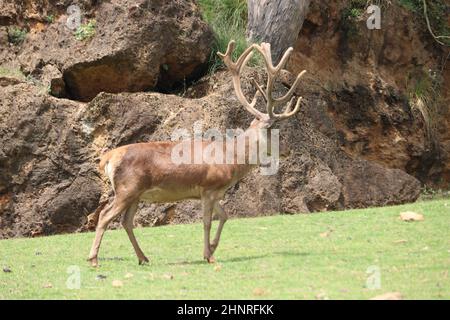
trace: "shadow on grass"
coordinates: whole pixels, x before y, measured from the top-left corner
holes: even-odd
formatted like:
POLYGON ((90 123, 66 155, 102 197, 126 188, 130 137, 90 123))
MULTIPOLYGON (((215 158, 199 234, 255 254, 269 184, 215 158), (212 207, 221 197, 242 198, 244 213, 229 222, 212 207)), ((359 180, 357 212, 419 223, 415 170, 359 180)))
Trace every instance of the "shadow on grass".
MULTIPOLYGON (((307 256, 311 254, 306 252, 286 251, 278 251, 280 252, 275 252, 262 255, 246 256, 237 257, 226 259, 219 259, 216 261, 223 263, 232 262, 240 262, 253 260, 257 260, 270 257, 271 256, 279 255, 286 256, 307 256)), ((206 264, 206 260, 196 260, 192 261, 185 261, 173 262, 167 264, 169 265, 195 265, 206 264)))

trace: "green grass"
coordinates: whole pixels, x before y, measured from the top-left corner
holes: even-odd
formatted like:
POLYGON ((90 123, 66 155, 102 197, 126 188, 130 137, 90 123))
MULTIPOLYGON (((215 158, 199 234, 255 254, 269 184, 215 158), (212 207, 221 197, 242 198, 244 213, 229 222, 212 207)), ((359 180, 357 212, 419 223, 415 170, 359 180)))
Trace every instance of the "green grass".
POLYGON ((82 41, 92 38, 95 35, 96 31, 96 22, 93 18, 86 23, 81 25, 75 30, 74 35, 77 40, 82 41))
POLYGON ((386 292, 399 291, 407 299, 450 299, 450 199, 446 199, 394 207, 303 215, 283 215, 259 218, 230 220, 225 227, 221 244, 215 254, 219 264, 209 265, 202 261, 202 226, 198 224, 136 229, 136 233, 143 249, 152 261, 149 265, 139 266, 125 232, 121 230, 107 232, 100 253, 101 268, 90 268, 85 260, 93 237, 92 233, 53 236, 31 239, 13 239, 0 241, 0 267, 10 267, 11 273, 0 272, 0 299, 34 298, 63 299, 113 298, 118 299, 196 299, 200 298, 211 299, 314 299, 318 295, 332 299, 367 299, 386 292), (67 290, 68 269, 72 266, 80 267, 81 289, 67 290), (414 210, 424 214, 426 220, 419 222, 404 222, 399 219, 399 213, 406 210, 414 210), (367 288, 368 270, 379 268, 381 289, 367 288), (112 280, 123 280, 123 286, 118 288, 112 286, 112 280), (98 275, 106 276, 105 280, 95 280, 98 275), (48 283, 52 284, 52 288, 43 288, 48 283), (131 278, 124 277, 128 273, 134 274, 131 278))
POLYGON ((18 27, 10 27, 8 30, 8 38, 9 42, 15 45, 18 45, 22 44, 26 37, 27 33, 28 33, 26 29, 22 29, 18 27))
MULTIPOLYGON (((236 48, 233 56, 235 60, 248 47, 248 43, 246 39, 247 11, 247 4, 245 0, 224 0, 220 1, 212 0, 198 0, 199 5, 204 19, 214 31, 215 38, 210 59, 210 73, 214 73, 219 68, 223 66, 221 59, 215 54, 219 51, 225 53, 230 40, 236 40, 236 48)), ((249 61, 249 65, 254 66, 263 64, 260 55, 256 55, 249 61)))

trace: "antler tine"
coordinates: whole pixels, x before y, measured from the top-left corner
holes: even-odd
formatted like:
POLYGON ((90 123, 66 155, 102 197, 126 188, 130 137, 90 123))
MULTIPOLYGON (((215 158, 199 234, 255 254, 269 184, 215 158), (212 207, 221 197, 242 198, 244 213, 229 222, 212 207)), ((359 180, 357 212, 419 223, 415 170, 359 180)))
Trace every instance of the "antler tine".
POLYGON ((300 110, 301 102, 303 98, 301 97, 298 98, 295 106, 294 110, 291 111, 292 106, 295 99, 295 97, 292 97, 285 111, 281 114, 275 114, 274 117, 280 120, 288 118, 296 114, 300 110))
POLYGON ((250 104, 242 91, 240 76, 240 73, 242 69, 248 62, 251 59, 255 45, 252 45, 245 50, 237 60, 236 62, 232 62, 232 54, 235 48, 235 41, 233 40, 228 43, 226 54, 218 52, 217 53, 222 59, 230 71, 232 75, 232 80, 236 95, 241 104, 252 114, 257 118, 260 119, 265 115, 255 108, 260 93, 261 92, 257 91, 250 104))
POLYGON ((293 95, 298 87, 300 80, 307 71, 302 71, 297 77, 291 87, 285 95, 279 98, 272 98, 272 92, 275 79, 281 70, 286 64, 293 50, 293 47, 288 48, 277 65, 273 66, 271 51, 271 47, 269 43, 261 43, 261 45, 255 45, 255 48, 260 52, 263 57, 267 73, 267 84, 265 90, 255 82, 257 89, 263 96, 267 105, 267 113, 270 118, 283 119, 293 115, 299 111, 301 99, 298 100, 293 111, 291 111, 294 99, 293 95), (285 111, 281 114, 274 114, 274 108, 279 105, 284 104, 290 99, 285 111))
POLYGON ((266 108, 269 118, 274 118, 274 115, 273 111, 274 107, 273 103, 272 94, 273 83, 275 78, 278 71, 273 65, 271 54, 271 48, 270 43, 264 43, 264 42, 259 45, 254 45, 258 52, 259 51, 263 58, 266 67, 267 77, 266 91, 264 92, 262 88, 258 84, 257 87, 258 91, 262 93, 265 99, 266 103, 266 108))
POLYGON ((264 58, 264 61, 266 65, 267 69, 268 72, 273 75, 277 74, 285 65, 291 54, 294 48, 290 47, 289 47, 284 54, 279 63, 275 67, 273 64, 271 52, 271 48, 270 43, 261 43, 261 46, 255 45, 256 49, 261 53, 264 58))
POLYGON ((275 98, 274 101, 274 102, 276 106, 279 105, 286 103, 292 96, 300 83, 300 80, 306 72, 306 70, 303 70, 302 72, 298 74, 294 82, 291 87, 285 95, 279 98, 275 98))
POLYGON ((253 82, 257 89, 263 97, 266 103, 268 100, 267 96, 263 89, 258 83, 255 79, 252 79, 253 82))
POLYGON ((293 48, 291 47, 289 47, 284 54, 277 66, 275 68, 277 73, 278 72, 284 67, 288 60, 293 50, 293 48))
POLYGON ((269 43, 264 43, 264 42, 259 45, 255 44, 254 48, 258 51, 260 52, 264 59, 264 64, 265 62, 267 72, 272 75, 276 73, 276 71, 273 65, 272 61, 270 45, 269 43))

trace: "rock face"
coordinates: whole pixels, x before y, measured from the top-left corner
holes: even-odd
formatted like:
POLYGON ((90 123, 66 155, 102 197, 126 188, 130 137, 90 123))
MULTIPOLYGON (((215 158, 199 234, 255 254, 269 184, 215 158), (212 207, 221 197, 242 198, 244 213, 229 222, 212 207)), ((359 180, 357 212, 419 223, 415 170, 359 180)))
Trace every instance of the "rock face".
POLYGON ((0 237, 7 237, 18 235, 32 235, 74 231, 84 217, 93 207, 97 206, 101 191, 95 183, 98 179, 95 170, 95 162, 89 159, 89 147, 78 134, 75 115, 84 105, 67 100, 59 100, 49 96, 33 85, 22 83, 13 86, 1 87, 1 110, 5 111, 0 122, 0 130, 2 138, 2 144, 0 148, 0 192, 4 204, 0 210, 0 237))
MULTIPOLYGON (((318 85, 309 89, 328 93, 324 116, 320 121, 316 121, 318 129, 327 136, 335 139, 339 146, 350 156, 376 162, 386 167, 400 169, 435 187, 447 188, 450 184, 450 128, 449 124, 450 104, 450 64, 445 62, 448 57, 448 50, 433 41, 425 25, 421 25, 422 18, 417 17, 408 10, 394 3, 382 9, 382 30, 369 30, 365 24, 368 17, 363 8, 359 9, 360 15, 356 17, 357 8, 350 14, 349 1, 313 1, 311 5, 309 14, 299 35, 289 67, 295 73, 307 68, 310 82, 318 85)), ((352 7, 358 6, 353 2, 352 7)))
MULTIPOLYGON (((175 128, 192 129, 195 121, 202 120, 205 128, 245 128, 252 119, 238 102, 226 72, 219 72, 210 81, 215 87, 203 86, 205 96, 194 99, 156 93, 129 93, 113 94, 103 93, 87 104, 58 99, 39 92, 35 86, 23 83, 0 88, 3 99, 0 106, 0 111, 7 115, 0 120, 0 129, 5 143, 1 149, 0 177, 2 198, 1 225, 1 237, 44 234, 83 230, 88 215, 97 208, 102 194, 107 195, 108 185, 96 169, 99 156, 105 151, 118 146, 135 142, 169 139, 175 128)), ((224 204, 231 216, 254 216, 281 212, 294 213, 401 203, 416 200, 420 190, 419 181, 400 170, 388 169, 364 160, 353 160, 338 148, 334 141, 321 134, 315 127, 309 113, 325 103, 324 96, 309 96, 304 109, 296 118, 280 125, 283 155, 278 174, 271 176, 262 176, 257 169, 227 194, 224 204)), ((142 205, 137 217, 137 224, 150 226, 174 206, 169 204, 164 206, 142 205)), ((201 217, 199 203, 195 202, 176 203, 173 222, 191 222, 201 217)), ((263 78, 261 71, 251 70, 244 78, 263 78)), ((256 90, 248 84, 246 91, 256 90)))
POLYGON ((60 73, 51 73, 48 83, 53 94, 60 97, 66 96, 79 101, 89 101, 101 92, 136 92, 159 88, 168 89, 197 78, 206 70, 213 36, 212 31, 201 19, 198 8, 193 1, 181 0, 172 1, 148 0, 114 0, 112 1, 74 1, 69 4, 78 6, 81 17, 80 29, 86 31, 78 36, 67 25, 75 15, 58 1, 42 2, 30 1, 34 6, 17 8, 20 18, 31 20, 31 27, 18 55, 21 69, 27 74, 31 74, 38 79, 47 77, 49 65, 60 73), (54 21, 48 21, 51 14, 54 21))

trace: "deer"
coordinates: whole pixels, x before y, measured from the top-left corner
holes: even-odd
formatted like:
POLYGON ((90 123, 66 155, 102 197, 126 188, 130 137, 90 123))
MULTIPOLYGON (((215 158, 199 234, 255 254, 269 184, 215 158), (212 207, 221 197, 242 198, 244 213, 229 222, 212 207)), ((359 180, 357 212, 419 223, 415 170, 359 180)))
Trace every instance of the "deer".
MULTIPOLYGON (((98 267, 98 254, 103 235, 111 221, 121 215, 121 223, 127 234, 136 254, 139 264, 147 264, 149 260, 142 251, 133 232, 135 215, 140 201, 148 201, 154 203, 165 203, 193 199, 201 201, 203 228, 203 258, 209 263, 215 263, 214 253, 218 247, 222 231, 228 216, 219 202, 224 198, 226 191, 243 179, 254 168, 260 163, 240 163, 234 162, 225 164, 207 163, 181 164, 172 162, 171 153, 178 142, 172 141, 151 141, 121 146, 106 153, 100 159, 99 170, 104 173, 109 180, 113 193, 113 198, 99 213, 93 242, 88 259, 92 267, 98 267), (219 221, 215 236, 211 242, 211 229, 213 213, 218 217, 219 221)), ((274 82, 288 60, 293 48, 288 48, 277 65, 273 66, 270 43, 251 44, 234 62, 232 56, 236 46, 233 40, 229 42, 225 53, 217 52, 229 71, 236 96, 240 104, 255 118, 244 133, 250 130, 268 130, 278 121, 289 119, 298 113, 302 100, 300 96, 295 103, 296 94, 294 95, 302 77, 306 71, 299 73, 288 91, 282 97, 274 98, 272 94, 274 82), (249 102, 242 91, 241 80, 242 71, 252 57, 255 50, 262 55, 267 76, 265 88, 252 79, 257 87, 253 99, 249 102), (257 100, 262 97, 266 107, 266 114, 256 108, 257 100), (275 108, 285 106, 283 112, 277 114, 275 108)), ((206 140, 200 142, 204 145, 220 142, 206 140)), ((255 139, 264 139, 262 134, 258 134, 255 139)), ((246 145, 247 151, 252 152, 246 145)))

